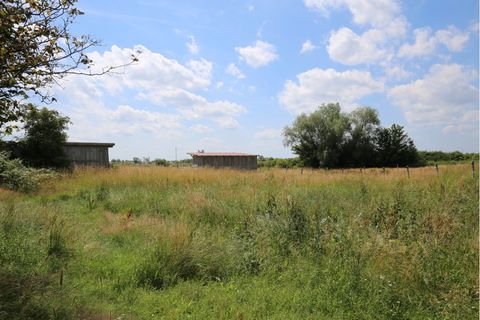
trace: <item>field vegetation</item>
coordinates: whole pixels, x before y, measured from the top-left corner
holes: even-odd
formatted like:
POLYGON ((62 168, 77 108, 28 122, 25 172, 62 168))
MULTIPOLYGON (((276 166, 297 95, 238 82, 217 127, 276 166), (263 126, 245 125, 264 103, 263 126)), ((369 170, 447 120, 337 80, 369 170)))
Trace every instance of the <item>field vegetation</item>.
POLYGON ((452 165, 410 169, 410 178, 405 168, 338 170, 282 169, 243 171, 163 167, 153 166, 119 166, 109 170, 93 169, 78 170, 43 182, 36 193, 20 193, 0 188, 0 319, 338 319, 479 319, 479 267, 478 174, 473 178, 470 165, 452 165))

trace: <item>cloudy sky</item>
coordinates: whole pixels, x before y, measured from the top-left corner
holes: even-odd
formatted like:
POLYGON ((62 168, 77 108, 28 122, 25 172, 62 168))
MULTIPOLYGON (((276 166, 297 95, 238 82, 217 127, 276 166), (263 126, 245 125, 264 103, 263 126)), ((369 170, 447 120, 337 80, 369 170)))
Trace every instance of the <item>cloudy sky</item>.
POLYGON ((297 114, 310 112, 323 103, 339 102, 346 112, 363 105, 377 108, 384 127, 396 123, 403 125, 420 150, 434 150, 478 152, 479 84, 478 48, 479 44, 478 1, 474 0, 259 0, 253 1, 220 0, 175 1, 167 0, 109 1, 79 0, 78 7, 86 13, 73 25, 72 31, 78 34, 90 34, 103 43, 89 54, 97 68, 126 63, 132 54, 141 51, 138 63, 116 73, 100 77, 71 77, 54 89, 58 102, 52 106, 71 118, 69 137, 71 141, 96 141, 117 143, 111 152, 113 158, 130 159, 135 156, 142 157, 174 159, 176 147, 179 159, 188 157, 187 152, 196 150, 245 152, 278 157, 292 156, 290 150, 282 145, 282 127, 291 124, 297 114))

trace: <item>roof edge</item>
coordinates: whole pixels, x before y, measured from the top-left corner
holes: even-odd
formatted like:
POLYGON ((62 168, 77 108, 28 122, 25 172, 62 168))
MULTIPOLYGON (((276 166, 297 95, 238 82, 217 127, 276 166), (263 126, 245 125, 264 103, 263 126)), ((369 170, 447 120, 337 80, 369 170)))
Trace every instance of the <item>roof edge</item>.
POLYGON ((97 146, 112 147, 116 144, 114 143, 110 143, 92 142, 66 142, 65 141, 64 146, 97 146))

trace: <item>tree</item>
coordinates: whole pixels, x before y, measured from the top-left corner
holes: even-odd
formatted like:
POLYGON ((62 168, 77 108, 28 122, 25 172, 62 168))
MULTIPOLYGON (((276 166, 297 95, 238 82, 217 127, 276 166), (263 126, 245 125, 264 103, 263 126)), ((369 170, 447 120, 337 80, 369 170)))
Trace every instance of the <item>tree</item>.
POLYGON ((377 110, 369 107, 361 107, 352 111, 348 116, 350 124, 349 130, 342 152, 342 157, 341 166, 375 166, 375 157, 372 157, 375 148, 374 143, 374 138, 376 131, 380 124, 377 110))
MULTIPOLYGON (((33 95, 43 102, 49 102, 56 100, 48 92, 47 87, 58 82, 61 78, 68 74, 97 75, 107 73, 120 66, 112 66, 95 73, 90 70, 92 62, 85 53, 87 49, 100 43, 87 35, 76 36, 71 33, 69 28, 76 18, 83 13, 75 7, 76 0, 1 0, 0 5, 0 133, 10 134, 15 127, 11 122, 24 120, 29 108, 23 102, 33 95)), ((131 64, 137 60, 136 56, 132 56, 131 64)))
POLYGON ((57 111, 44 108, 38 109, 30 105, 29 110, 25 117, 25 136, 20 142, 21 157, 27 164, 35 167, 54 168, 65 168, 69 166, 70 162, 65 153, 63 146, 67 139, 66 130, 70 121, 68 117, 61 116, 57 111))
POLYGON ((413 165, 418 163, 419 159, 418 153, 413 141, 404 131, 402 126, 394 124, 389 128, 377 128, 375 136, 375 149, 377 156, 379 166, 384 166, 391 167, 399 165, 400 166, 413 165))
POLYGON ((284 145, 291 146, 294 153, 298 155, 305 165, 313 167, 333 167, 338 166, 346 134, 350 126, 349 120, 347 115, 341 112, 340 104, 333 104, 321 105, 318 109, 309 115, 303 114, 297 117, 291 127, 286 126, 283 131, 284 139, 284 145))

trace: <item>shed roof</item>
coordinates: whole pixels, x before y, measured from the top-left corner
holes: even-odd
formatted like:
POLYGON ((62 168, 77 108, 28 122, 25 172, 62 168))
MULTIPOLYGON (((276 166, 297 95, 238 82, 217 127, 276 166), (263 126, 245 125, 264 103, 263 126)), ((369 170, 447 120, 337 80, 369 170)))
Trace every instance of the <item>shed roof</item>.
POLYGON ((219 156, 225 156, 244 157, 249 157, 254 156, 256 157, 258 155, 252 154, 241 153, 231 152, 192 152, 190 153, 186 153, 192 156, 196 156, 200 157, 219 156))
POLYGON ((64 145, 67 146, 78 146, 95 147, 93 146, 102 147, 112 147, 116 144, 112 143, 108 143, 90 142, 65 142, 64 145))

